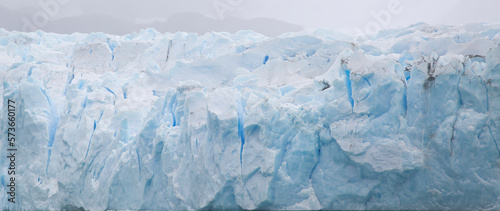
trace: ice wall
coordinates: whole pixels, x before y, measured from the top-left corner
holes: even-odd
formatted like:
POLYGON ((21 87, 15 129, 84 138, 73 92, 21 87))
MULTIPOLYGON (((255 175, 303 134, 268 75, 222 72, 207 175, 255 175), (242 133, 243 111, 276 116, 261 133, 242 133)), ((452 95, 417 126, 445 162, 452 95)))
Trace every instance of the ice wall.
POLYGON ((116 36, 99 33, 62 35, 42 32, 23 33, 0 30, 1 124, 0 166, 1 170, 0 203, 2 209, 164 209, 173 210, 198 209, 500 209, 500 92, 500 25, 483 23, 453 27, 418 24, 405 28, 383 31, 371 38, 354 38, 327 30, 288 34, 271 38, 248 31, 233 33, 208 33, 202 36, 186 33, 162 34, 151 29, 124 36, 116 36), (9 99, 16 101, 17 171, 16 204, 8 203, 7 103, 9 99))

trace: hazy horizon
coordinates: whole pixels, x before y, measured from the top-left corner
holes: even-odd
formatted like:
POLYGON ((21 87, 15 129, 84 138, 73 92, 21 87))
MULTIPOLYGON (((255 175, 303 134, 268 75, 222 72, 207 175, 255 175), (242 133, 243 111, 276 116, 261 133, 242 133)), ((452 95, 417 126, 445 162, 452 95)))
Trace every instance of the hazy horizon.
POLYGON ((428 0, 419 1, 395 0, 378 0, 366 2, 358 0, 346 2, 321 0, 310 2, 295 0, 288 1, 282 0, 267 2, 260 0, 253 1, 237 0, 216 0, 210 1, 188 0, 180 2, 147 0, 140 2, 129 0, 122 1, 112 0, 103 2, 95 0, 40 0, 36 1, 24 0, 0 2, 0 27, 8 30, 27 31, 43 30, 49 32, 63 33, 82 32, 102 32, 121 35, 139 31, 145 28, 154 28, 160 32, 169 32, 184 31, 202 34, 211 31, 226 31, 232 33, 241 30, 252 30, 267 36, 274 36, 287 32, 293 32, 321 28, 330 29, 348 34, 370 34, 382 29, 405 27, 416 23, 423 22, 430 24, 459 25, 467 23, 484 22, 500 22, 500 15, 496 15, 496 8, 500 8, 500 2, 495 2, 483 0, 474 2, 465 0, 455 1, 450 0, 435 2, 428 0))

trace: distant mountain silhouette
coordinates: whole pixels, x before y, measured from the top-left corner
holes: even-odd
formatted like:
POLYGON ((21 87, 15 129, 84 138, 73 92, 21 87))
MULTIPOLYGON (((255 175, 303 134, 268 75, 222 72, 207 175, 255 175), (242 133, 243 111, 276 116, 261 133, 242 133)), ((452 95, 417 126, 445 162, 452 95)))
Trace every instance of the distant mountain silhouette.
MULTIPOLYGON (((138 24, 121 20, 105 15, 88 15, 64 18, 50 21, 39 29, 47 32, 51 32, 69 34, 75 32, 89 33, 94 32, 102 32, 112 34, 122 35, 138 31, 145 28, 154 28, 160 32, 169 32, 173 33, 178 31, 193 32, 201 35, 207 32, 216 31, 222 31, 234 33, 240 30, 251 30, 269 36, 276 36, 283 33, 301 31, 302 27, 300 26, 268 18, 258 18, 247 20, 231 17, 220 20, 212 19, 200 14, 194 13, 180 13, 172 16, 166 21, 158 21, 147 24, 138 24)), ((22 31, 24 23, 22 19, 24 17, 31 21, 35 11, 27 12, 23 14, 11 10, 5 7, 0 6, 0 28, 4 28, 7 30, 13 30, 22 31)))
POLYGON ((147 28, 148 26, 139 25, 134 23, 116 19, 112 17, 103 15, 87 15, 83 16, 79 16, 59 19, 50 22, 41 29, 48 32, 52 32, 68 34, 75 32, 87 33, 96 32, 102 32, 110 34, 122 35, 140 31, 140 29, 147 28))
POLYGON ((184 31, 193 32, 201 34, 212 31, 222 31, 234 33, 240 30, 251 30, 269 36, 276 36, 286 32, 294 32, 304 30, 301 26, 268 18, 258 18, 247 20, 232 17, 228 17, 222 20, 212 19, 200 14, 192 13, 179 13, 170 17, 165 23, 157 22, 151 25, 159 31, 167 31, 171 32, 180 31, 184 31))

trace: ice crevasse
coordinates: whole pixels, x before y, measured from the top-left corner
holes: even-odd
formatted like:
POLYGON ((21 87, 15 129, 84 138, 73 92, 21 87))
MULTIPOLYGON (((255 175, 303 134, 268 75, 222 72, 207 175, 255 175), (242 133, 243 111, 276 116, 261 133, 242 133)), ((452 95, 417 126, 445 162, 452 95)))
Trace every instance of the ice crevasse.
POLYGON ((192 34, 179 32, 162 34, 152 29, 122 36, 99 33, 62 35, 42 32, 24 33, 0 30, 0 64, 1 92, 0 204, 2 209, 165 209, 173 210, 223 209, 500 209, 500 25, 487 23, 456 26, 433 26, 422 23, 403 28, 382 31, 371 37, 357 38, 326 30, 284 34, 277 37, 267 37, 253 32, 192 34), (8 100, 16 101, 17 173, 16 203, 7 203, 8 194, 7 107, 8 100))

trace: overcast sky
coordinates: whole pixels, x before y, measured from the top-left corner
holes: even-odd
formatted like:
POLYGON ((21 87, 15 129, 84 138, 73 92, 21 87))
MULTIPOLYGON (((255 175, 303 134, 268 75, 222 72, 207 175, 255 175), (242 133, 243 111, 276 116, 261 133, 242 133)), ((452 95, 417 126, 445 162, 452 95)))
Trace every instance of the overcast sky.
POLYGON ((36 29, 65 33, 99 31, 120 34, 136 31, 141 28, 150 27, 158 28, 160 32, 179 30, 183 30, 201 33, 212 30, 232 32, 243 29, 252 29, 264 34, 273 36, 288 31, 311 30, 317 28, 327 28, 349 33, 361 32, 368 33, 379 29, 405 26, 419 22, 425 22, 431 24, 439 24, 454 25, 472 22, 500 22, 500 1, 492 0, 446 0, 442 1, 434 0, 369 0, 364 1, 358 0, 343 1, 337 0, 181 0, 140 0, 0 0, 0 27, 10 30, 20 30, 29 31, 36 29))

